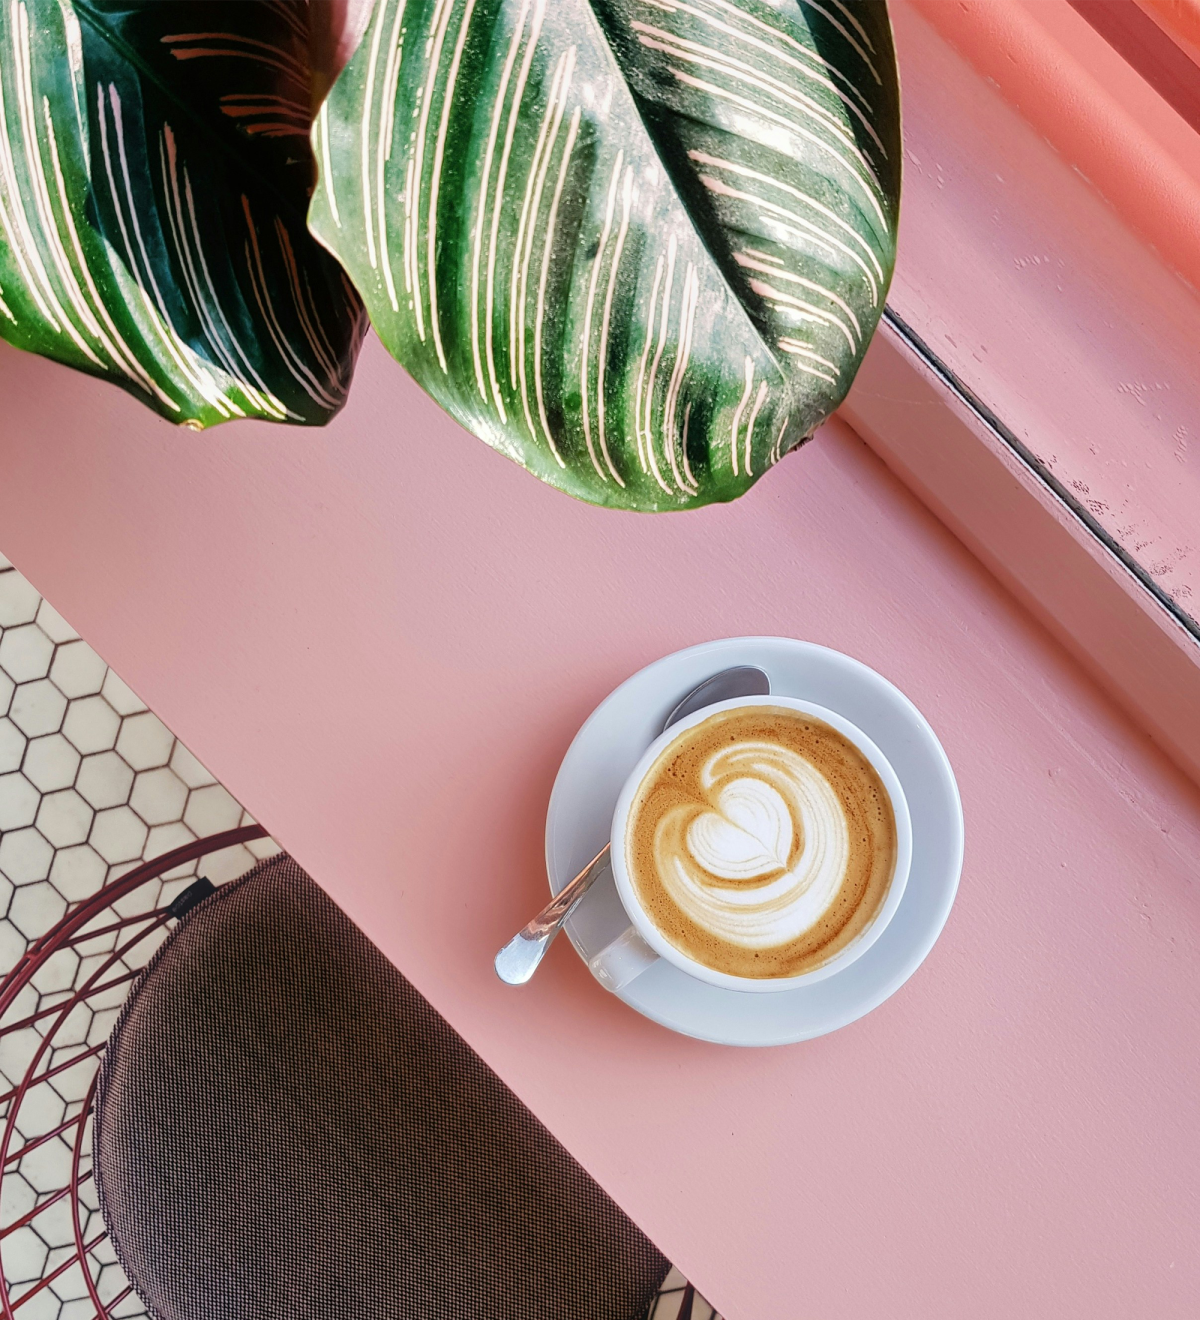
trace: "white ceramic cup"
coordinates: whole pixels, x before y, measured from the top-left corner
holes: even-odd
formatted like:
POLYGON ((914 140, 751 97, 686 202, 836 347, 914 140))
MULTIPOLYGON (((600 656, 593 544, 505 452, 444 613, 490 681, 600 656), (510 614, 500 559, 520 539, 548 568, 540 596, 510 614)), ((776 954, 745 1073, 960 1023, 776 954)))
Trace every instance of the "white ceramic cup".
POLYGON ((754 993, 775 993, 828 978, 859 958, 879 938, 898 908, 907 882, 912 856, 912 829, 907 800, 896 773, 876 744, 846 718, 818 704, 785 696, 758 696, 728 700, 703 708, 667 729, 650 745, 622 787, 614 812, 611 836, 611 865, 617 891, 630 923, 626 930, 590 959, 590 970, 610 990, 617 991, 662 958, 695 978, 723 988, 754 993), (642 907, 626 866, 626 833, 630 811, 644 779, 662 751, 691 728, 721 711, 757 707, 780 707, 812 715, 830 725, 855 746, 874 768, 889 795, 895 819, 897 851, 891 886, 876 915, 854 940, 821 966, 787 978, 747 978, 715 970, 687 956, 667 940, 642 907))

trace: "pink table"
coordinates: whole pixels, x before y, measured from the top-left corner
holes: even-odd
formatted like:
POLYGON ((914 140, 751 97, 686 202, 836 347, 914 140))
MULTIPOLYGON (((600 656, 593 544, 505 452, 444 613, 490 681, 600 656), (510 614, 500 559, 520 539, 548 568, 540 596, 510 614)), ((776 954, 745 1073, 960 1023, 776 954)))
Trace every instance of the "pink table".
POLYGON ((171 430, 115 391, 9 350, 0 351, 0 546, 327 889, 731 1320, 1185 1317, 1200 1315, 1200 1050, 1200 910, 1195 883, 1200 800, 852 433, 835 424, 735 507, 657 518, 595 511, 543 487, 454 427, 370 344, 347 412, 324 434, 238 424, 200 437, 171 430), (968 821, 967 869, 950 923, 926 965, 896 997, 854 1027, 807 1045, 755 1052, 699 1044, 646 1023, 596 986, 564 940, 526 990, 501 989, 490 968, 494 949, 544 896, 542 817, 556 766, 579 722, 611 687, 655 656, 704 638, 731 633, 785 633, 844 649, 884 672, 925 710, 957 767, 968 821))

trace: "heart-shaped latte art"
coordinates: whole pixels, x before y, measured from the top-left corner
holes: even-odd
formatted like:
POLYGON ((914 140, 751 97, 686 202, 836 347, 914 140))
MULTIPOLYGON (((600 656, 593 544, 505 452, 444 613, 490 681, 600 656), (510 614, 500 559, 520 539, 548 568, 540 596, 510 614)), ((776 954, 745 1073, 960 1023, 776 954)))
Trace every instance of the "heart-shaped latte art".
POLYGON ((715 801, 716 810, 703 812, 692 820, 687 830, 687 847, 696 861, 713 876, 732 881, 753 879, 787 867, 792 848, 794 831, 791 814, 781 794, 770 784, 760 779, 747 777, 733 780, 721 787, 715 801))

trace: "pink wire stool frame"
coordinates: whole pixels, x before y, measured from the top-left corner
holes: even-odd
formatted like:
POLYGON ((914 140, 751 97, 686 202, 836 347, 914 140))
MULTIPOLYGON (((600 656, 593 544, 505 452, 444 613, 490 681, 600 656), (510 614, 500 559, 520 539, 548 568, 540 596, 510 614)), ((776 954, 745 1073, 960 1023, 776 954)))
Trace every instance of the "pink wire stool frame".
POLYGON ((100 1064, 111 1027, 132 982, 165 936, 171 905, 155 906, 158 890, 144 888, 172 870, 220 850, 268 837, 262 826, 250 825, 202 838, 142 864, 72 906, 51 930, 33 942, 0 984, 0 1057, 30 1051, 19 1080, 0 1096, 0 1263, 0 1317, 4 1320, 45 1320, 62 1314, 76 1320, 127 1320, 146 1313, 121 1271, 107 1239, 92 1181, 90 1120, 100 1064), (27 1261, 42 1258, 37 1277, 11 1282, 3 1250, 27 1229, 23 1253, 27 1261), (51 1285, 68 1283, 73 1267, 82 1275, 83 1295, 76 1283, 69 1299, 56 1295, 51 1285), (140 904, 129 898, 140 890, 151 901, 140 904), (27 1012, 31 998, 39 1003, 35 1011, 27 1012))
MULTIPOLYGON (((166 936, 174 904, 162 902, 152 882, 207 855, 269 837, 256 823, 196 840, 142 864, 70 907, 57 924, 30 945, 0 984, 0 1062, 12 1083, 0 1081, 0 1211, 0 1320, 133 1320, 148 1315, 115 1259, 99 1210, 91 1169, 91 1119, 100 1066, 111 1028, 135 979, 166 936), (33 1272, 12 1278, 5 1250, 21 1232, 36 1240, 41 1260, 33 1272), (9 1047, 16 1041, 25 1046, 21 1069, 11 1069, 9 1047)), ((721 1320, 674 1270, 650 1308, 647 1320, 721 1320)), ((186 877, 182 894, 196 881, 186 877)))

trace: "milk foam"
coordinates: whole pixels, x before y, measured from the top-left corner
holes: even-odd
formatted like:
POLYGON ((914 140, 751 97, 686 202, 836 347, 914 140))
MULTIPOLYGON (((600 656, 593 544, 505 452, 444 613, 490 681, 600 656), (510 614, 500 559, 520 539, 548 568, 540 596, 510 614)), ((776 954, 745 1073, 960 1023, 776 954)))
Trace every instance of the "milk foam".
POLYGON ((725 942, 746 949, 767 949, 797 939, 817 925, 830 909, 845 878, 851 848, 847 820, 837 793, 819 769, 799 754, 774 742, 742 742, 713 752, 700 768, 701 802, 678 804, 661 817, 654 838, 655 861, 664 889, 683 914, 703 930, 725 942))
POLYGON ((641 779, 626 822, 624 855, 631 883, 647 917, 667 941, 686 956, 717 971, 748 978, 791 978, 824 965, 868 929, 886 899, 896 869, 898 836, 891 800, 876 770, 854 742, 812 713, 766 703, 714 712, 670 741, 641 779))

